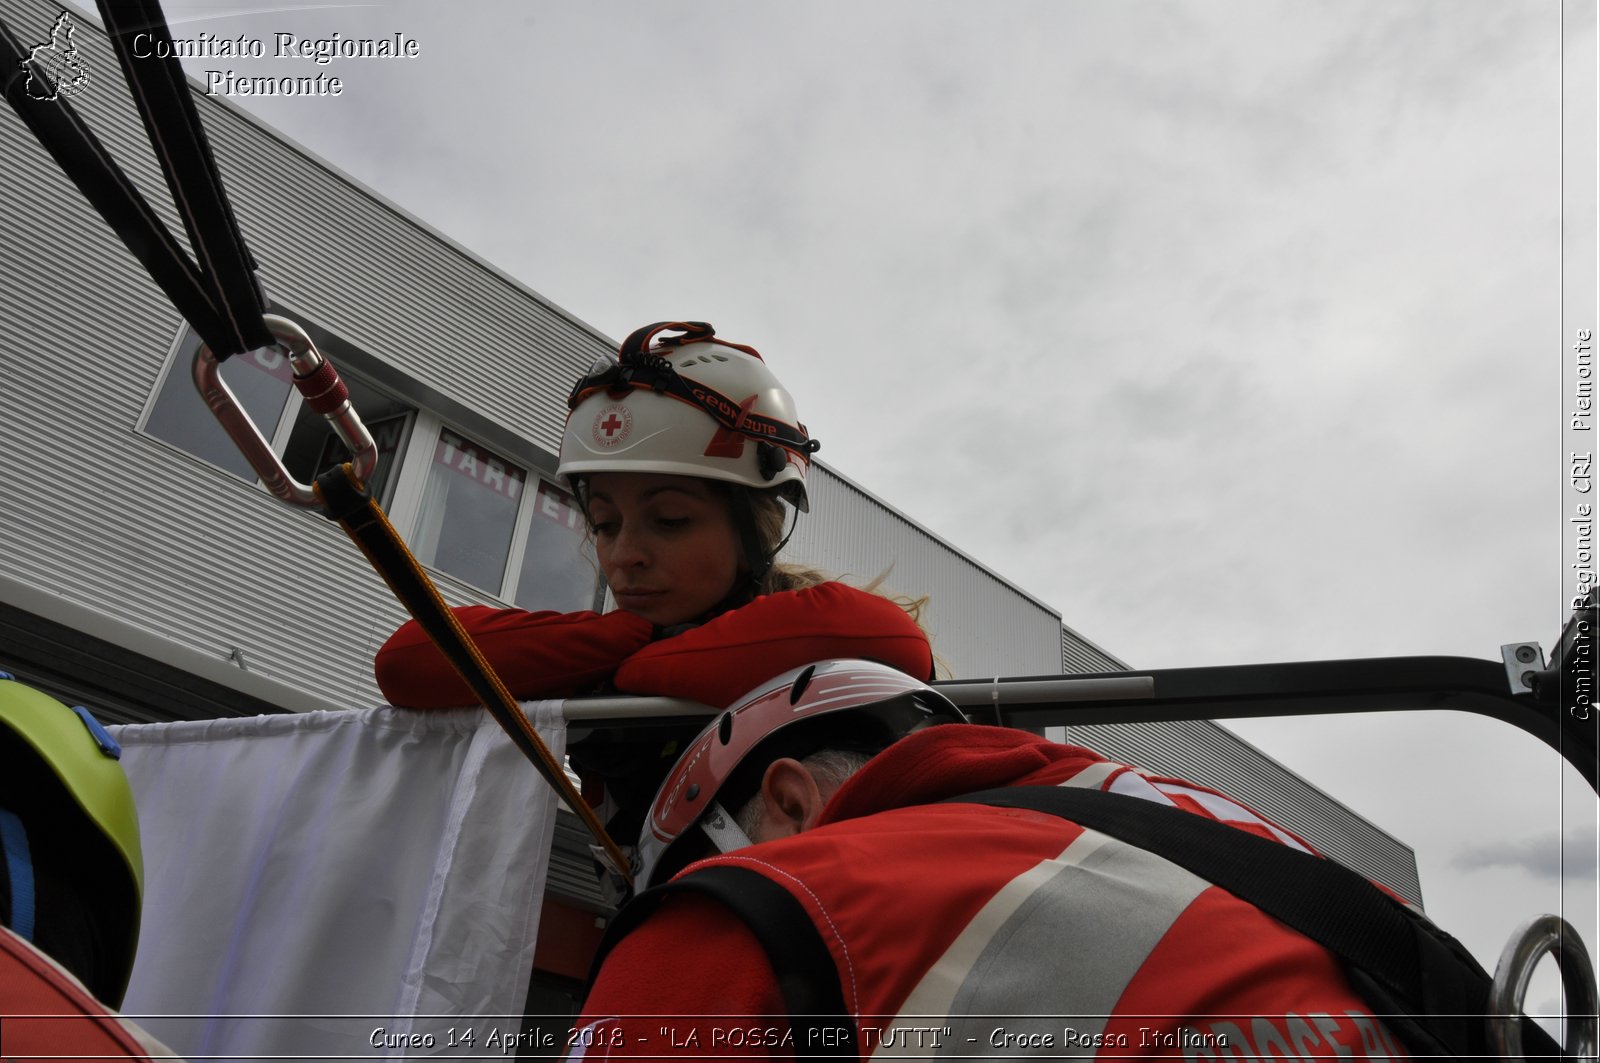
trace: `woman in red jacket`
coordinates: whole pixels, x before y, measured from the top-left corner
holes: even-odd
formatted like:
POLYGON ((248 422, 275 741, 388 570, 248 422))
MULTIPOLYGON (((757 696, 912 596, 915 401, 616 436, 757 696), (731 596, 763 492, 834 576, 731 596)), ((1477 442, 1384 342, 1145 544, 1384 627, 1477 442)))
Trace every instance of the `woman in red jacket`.
MULTIPOLYGON (((527 700, 608 691, 682 697, 722 708, 762 680, 791 668, 830 657, 875 658, 921 679, 932 677, 932 651, 912 612, 881 596, 776 561, 789 509, 808 510, 805 476, 817 445, 797 417, 792 399, 754 349, 716 338, 710 324, 666 321, 637 330, 621 345, 618 362, 601 362, 572 388, 558 467, 586 515, 603 575, 619 608, 609 613, 553 613, 470 606, 456 612, 514 695, 527 700)), ((392 635, 374 660, 378 685, 391 704, 422 709, 470 704, 474 697, 413 621, 392 635)))

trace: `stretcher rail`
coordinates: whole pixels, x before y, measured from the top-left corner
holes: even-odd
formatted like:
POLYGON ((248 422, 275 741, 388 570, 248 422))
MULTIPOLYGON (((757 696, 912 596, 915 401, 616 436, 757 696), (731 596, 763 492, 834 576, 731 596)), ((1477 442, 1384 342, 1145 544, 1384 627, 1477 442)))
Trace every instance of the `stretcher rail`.
MULTIPOLYGON (((1560 683, 1546 681, 1541 692, 1514 693, 1503 663, 1464 657, 1419 656, 1167 669, 1134 672, 941 681, 932 685, 976 718, 1034 730, 1050 726, 1304 716, 1438 709, 1465 711, 1497 719, 1529 733, 1559 753, 1597 792, 1597 714, 1578 701, 1563 702, 1560 683)), ((566 714, 570 723, 649 724, 668 718, 712 715, 716 710, 695 703, 666 698, 609 697, 567 701, 566 714)))

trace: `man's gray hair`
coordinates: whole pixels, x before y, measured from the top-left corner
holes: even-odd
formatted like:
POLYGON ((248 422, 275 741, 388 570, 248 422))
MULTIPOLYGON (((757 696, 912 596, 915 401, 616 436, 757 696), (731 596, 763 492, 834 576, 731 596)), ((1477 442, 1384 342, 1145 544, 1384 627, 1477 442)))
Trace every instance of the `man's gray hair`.
MULTIPOLYGON (((870 754, 855 751, 835 750, 823 750, 803 758, 800 763, 811 772, 826 800, 849 778, 863 767, 871 758, 870 754)), ((764 819, 764 803, 759 789, 737 812, 734 818, 747 837, 754 838, 764 819)))

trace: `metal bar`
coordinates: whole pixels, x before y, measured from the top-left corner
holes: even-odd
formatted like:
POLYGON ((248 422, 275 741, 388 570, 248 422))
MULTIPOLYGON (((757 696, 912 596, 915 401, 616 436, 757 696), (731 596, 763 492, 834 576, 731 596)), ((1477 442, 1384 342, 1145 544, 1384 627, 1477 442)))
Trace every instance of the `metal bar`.
MULTIPOLYGON (((1558 697, 1511 693, 1503 663, 1456 657, 1403 657, 1192 668, 1066 676, 1041 676, 939 682, 932 685, 962 707, 999 709, 1006 724, 1025 727, 1337 714, 1448 708, 1492 717, 1527 732, 1557 751, 1599 792, 1597 714, 1576 703, 1562 707, 1558 697)), ((716 710, 690 703, 651 698, 610 698, 567 701, 567 717, 574 722, 604 719, 608 724, 644 723, 675 716, 710 715, 716 710)))
POLYGON ((608 724, 654 723, 664 719, 704 716, 708 718, 722 711, 690 700, 660 697, 641 697, 625 696, 570 699, 564 703, 564 715, 569 723, 604 722, 608 724))

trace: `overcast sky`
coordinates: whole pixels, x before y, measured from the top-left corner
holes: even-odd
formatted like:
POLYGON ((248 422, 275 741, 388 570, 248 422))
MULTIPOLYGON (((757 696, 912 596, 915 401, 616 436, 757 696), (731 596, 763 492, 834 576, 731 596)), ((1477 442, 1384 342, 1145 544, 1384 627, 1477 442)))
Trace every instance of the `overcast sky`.
MULTIPOLYGON (((587 323, 616 338, 653 319, 697 317, 762 350, 790 388, 831 466, 1061 613, 1066 624, 1138 668, 1441 653, 1497 660, 1500 644, 1535 639, 1550 650, 1567 615, 1562 549, 1562 6, 1539 0, 1070 0, 807 2, 582 0, 277 7, 167 0, 175 37, 295 34, 415 37, 421 55, 409 61, 190 60, 190 73, 339 75, 340 97, 232 100, 587 323)), ((1594 946, 1594 798, 1552 752, 1504 725, 1455 714, 1417 713, 1380 719, 1236 723, 1239 733, 1416 848, 1427 908, 1491 966, 1512 926, 1537 912, 1564 909, 1594 946)), ((1592 6, 1569 5, 1568 39, 1593 54, 1592 6)))

